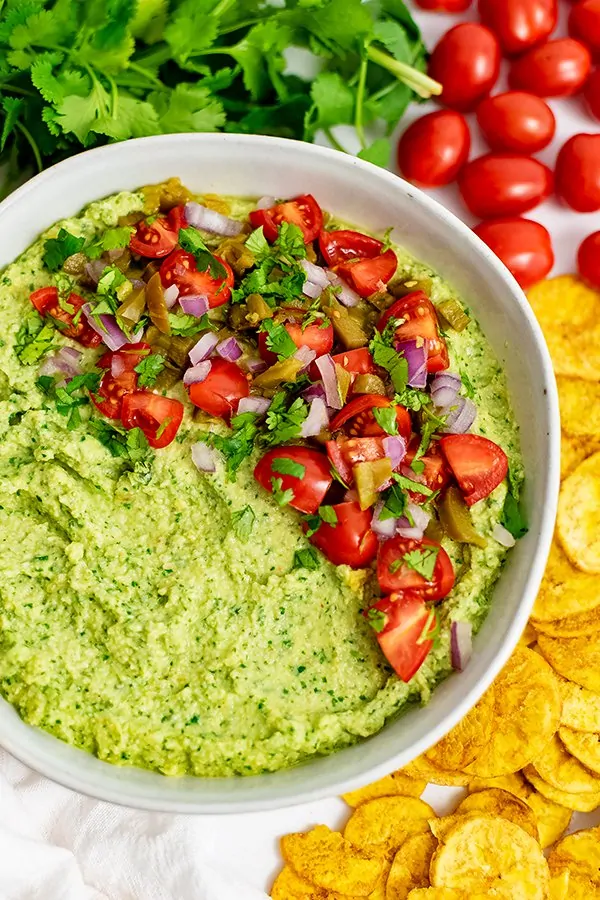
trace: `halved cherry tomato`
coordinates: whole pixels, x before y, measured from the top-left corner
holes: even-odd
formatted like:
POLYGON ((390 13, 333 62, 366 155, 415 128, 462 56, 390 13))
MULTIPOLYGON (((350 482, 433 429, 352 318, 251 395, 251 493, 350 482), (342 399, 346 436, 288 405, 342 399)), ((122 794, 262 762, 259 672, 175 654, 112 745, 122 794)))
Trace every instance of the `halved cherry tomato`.
POLYGON ((204 381, 192 384, 189 389, 189 395, 192 403, 210 415, 228 420, 235 414, 240 400, 249 395, 249 385, 247 377, 236 363, 215 357, 211 362, 211 368, 204 381))
POLYGON ((259 461, 254 470, 254 477, 264 489, 273 493, 273 480, 281 480, 281 491, 293 490, 293 497, 289 502, 290 506, 304 513, 316 513, 333 481, 327 456, 320 451, 302 446, 281 446, 268 451, 259 461), (298 476, 283 473, 277 470, 277 460, 297 463, 304 468, 303 474, 298 476))
MULTIPOLYGON (((334 565, 347 565, 353 568, 363 568, 369 565, 376 557, 378 542, 376 536, 371 529, 372 510, 361 510, 359 504, 353 500, 332 506, 338 520, 334 525, 323 521, 317 530, 309 539, 312 544, 322 551, 334 565)), ((306 532, 309 526, 305 523, 303 527, 306 532)))
POLYGON ((361 297, 368 297, 377 292, 383 291, 397 270, 397 258, 393 249, 389 249, 373 259, 352 261, 337 266, 337 273, 350 284, 361 297))
POLYGON ((129 245, 131 250, 138 255, 149 258, 161 258, 166 256, 176 247, 179 236, 179 229, 186 226, 184 206, 176 206, 165 216, 158 217, 149 225, 145 220, 137 224, 135 233, 131 237, 129 245))
MULTIPOLYGON (((425 486, 434 492, 442 491, 449 483, 451 479, 451 475, 444 458, 440 451, 439 442, 434 440, 430 445, 426 453, 419 458, 423 465, 423 471, 415 474, 425 486)), ((416 435, 409 443, 406 456, 403 461, 404 466, 410 466, 413 461, 420 443, 420 438, 416 435)), ((417 484, 414 491, 409 491, 409 495, 414 502, 423 503, 425 499, 425 495, 419 493, 417 484)))
POLYGON ((432 638, 436 625, 436 621, 422 596, 415 592, 407 591, 379 599, 364 615, 375 623, 383 614, 384 620, 383 627, 375 632, 382 651, 391 666, 402 681, 408 683, 420 668, 433 646, 432 638))
POLYGON ((311 242, 318 236, 323 224, 322 212, 316 200, 310 193, 279 204, 269 208, 251 211, 249 215, 250 222, 255 229, 262 226, 265 237, 269 242, 274 242, 278 235, 278 226, 285 221, 299 227, 303 234, 305 243, 311 242))
POLYGON ((569 21, 569 33, 574 37, 585 43, 594 54, 600 53, 600 0, 580 0, 570 12, 569 21))
POLYGON ((42 317, 48 316, 66 326, 59 329, 61 334, 74 340, 88 348, 95 347, 102 343, 102 338, 89 324, 81 309, 86 301, 79 294, 71 293, 67 302, 60 305, 58 289, 54 287, 46 287, 34 291, 30 296, 30 301, 42 317))
POLYGON ((583 94, 590 112, 596 119, 600 120, 600 68, 593 72, 586 83, 583 94))
POLYGON ((579 212, 594 212, 600 209, 600 133, 596 134, 577 134, 570 138, 560 150, 556 164, 556 190, 569 206, 579 212))
POLYGON ((160 268, 160 275, 163 286, 166 288, 173 284, 177 285, 180 295, 202 295, 207 296, 210 308, 215 308, 227 302, 230 298, 232 289, 234 285, 234 274, 228 263, 220 257, 214 257, 227 270, 225 279, 212 277, 209 271, 198 272, 194 255, 178 248, 165 259, 160 268))
POLYGON ((329 267, 334 267, 346 262, 358 259, 372 259, 378 257, 383 251, 383 242, 362 233, 350 230, 336 230, 334 231, 322 231, 319 236, 319 245, 322 256, 329 267))
POLYGON ((450 13, 456 13, 466 11, 471 4, 471 0, 416 0, 417 5, 422 9, 450 13))
POLYGON ((491 149, 500 152, 504 151, 528 154, 535 153, 546 147, 553 139, 556 128, 555 116, 546 102, 534 94, 521 91, 509 91, 484 99, 477 109, 477 121, 484 136, 491 149))
POLYGON ((445 340, 439 334, 437 313, 434 306, 423 291, 415 291, 399 299, 382 315, 377 324, 378 330, 382 332, 390 319, 396 319, 401 321, 395 332, 395 339, 400 342, 423 338, 426 344, 428 352, 427 370, 431 373, 438 372, 448 368, 449 362, 449 356, 445 340))
POLYGON ((405 178, 415 183, 429 187, 445 185, 454 181, 462 167, 467 161, 471 144, 469 127, 465 118, 461 113, 453 110, 440 110, 417 119, 404 133, 399 140, 397 155, 399 168, 405 178))
POLYGON ((589 76, 592 61, 590 52, 584 44, 572 38, 566 38, 549 41, 532 49, 516 60, 511 67, 509 81, 512 88, 528 91, 541 97, 555 97, 571 95, 580 91, 589 76))
MULTIPOLYGON (((373 408, 388 408, 393 406, 392 402, 386 398, 376 394, 365 394, 354 398, 334 417, 330 424, 330 429, 333 433, 343 428, 346 434, 351 437, 387 436, 385 430, 377 423, 373 414, 373 408)), ((410 415, 407 409, 400 405, 395 405, 398 433, 408 441, 412 430, 410 415)))
POLYGON ((454 585, 455 577, 451 560, 441 545, 426 538, 416 540, 399 537, 395 537, 384 542, 380 547, 378 556, 377 575, 380 587, 384 593, 411 590, 416 592, 429 601, 438 601, 446 597, 454 585), (406 563, 406 555, 416 552, 429 552, 437 552, 432 578, 428 580, 406 563))
POLYGON ((503 153, 490 153, 471 161, 462 169, 458 180, 459 188, 463 201, 472 213, 481 218, 491 218, 519 215, 535 207, 552 193, 554 183, 553 172, 538 160, 515 154, 503 153))
POLYGON ((446 32, 434 49, 429 62, 428 72, 431 77, 443 84, 443 91, 439 99, 444 105, 462 112, 471 111, 481 99, 489 94, 497 79, 500 71, 501 51, 497 38, 489 29, 482 25, 474 23, 462 23, 446 32))
POLYGON ((528 219, 516 217, 489 220, 481 223, 472 230, 488 245, 510 271, 524 290, 548 275, 554 264, 554 255, 551 237, 546 228, 538 222, 528 219))
POLYGON ((184 411, 183 404, 178 400, 156 394, 150 391, 135 391, 124 395, 122 402, 122 422, 125 428, 139 427, 146 437, 151 447, 158 448, 164 448, 173 441, 182 422, 184 411))
POLYGON ((351 437, 341 436, 334 440, 326 441, 327 453, 332 464, 346 485, 350 486, 354 481, 353 466, 361 462, 383 459, 386 455, 383 445, 384 437, 351 437))
POLYGON ((102 377, 97 394, 90 394, 91 398, 96 407, 107 417, 120 420, 122 411, 122 401, 125 394, 137 390, 138 376, 134 369, 151 351, 150 345, 144 342, 139 342, 134 344, 128 344, 116 351, 107 351, 98 360, 96 367, 107 370, 102 377))
POLYGON ((490 440, 481 436, 470 434, 458 434, 441 437, 440 443, 442 451, 454 475, 463 494, 466 503, 469 507, 489 495, 506 477, 508 470, 508 459, 503 449, 490 440))
POLYGON ((319 237, 320 250, 326 262, 362 296, 366 297, 384 288, 397 269, 397 258, 393 250, 384 251, 382 242, 361 233, 349 230, 339 230, 328 232, 322 231, 319 237))
POLYGON ((600 231, 596 231, 585 239, 580 246, 578 254, 578 266, 579 272, 583 280, 593 288, 600 291, 600 231))
POLYGON ((482 22, 495 33, 506 55, 510 55, 522 53, 548 38, 556 28, 558 15, 557 0, 479 0, 479 14, 482 22))
POLYGON ((149 343, 141 341, 136 343, 126 344, 117 351, 106 351, 98 360, 96 364, 98 368, 107 369, 111 369, 111 373, 118 377, 120 371, 129 370, 133 370, 145 358, 153 351, 149 343), (116 363, 114 368, 119 371, 113 371, 113 362, 116 363))
POLYGON ((335 363, 343 368, 352 374, 373 374, 376 370, 371 354, 365 347, 360 349, 352 350, 337 354, 332 357, 335 363))
MULTIPOLYGON (((328 353, 332 349, 334 341, 334 334, 332 324, 322 327, 317 321, 304 327, 302 325, 302 318, 298 319, 298 313, 302 316, 302 311, 294 308, 283 308, 282 311, 292 316, 292 320, 284 324, 285 329, 298 349, 303 346, 315 351, 318 357, 328 353)), ((258 331, 258 349, 263 360, 271 364, 277 362, 277 355, 268 349, 267 342, 268 336, 266 332, 258 331)))

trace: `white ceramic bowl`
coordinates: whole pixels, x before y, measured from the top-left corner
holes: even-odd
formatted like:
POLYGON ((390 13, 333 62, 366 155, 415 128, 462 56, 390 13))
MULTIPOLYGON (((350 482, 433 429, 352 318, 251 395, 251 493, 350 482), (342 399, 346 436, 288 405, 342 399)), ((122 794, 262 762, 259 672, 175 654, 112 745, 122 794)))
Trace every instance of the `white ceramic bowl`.
POLYGON ((287 197, 311 191, 323 207, 350 222, 376 232, 394 226, 393 238, 455 285, 480 322, 507 373, 513 405, 520 427, 527 478, 524 500, 531 530, 512 552, 494 593, 490 614, 474 643, 474 655, 464 673, 452 676, 436 689, 428 706, 414 709, 369 739, 333 755, 277 774, 225 779, 170 778, 141 769, 115 767, 23 723, 10 705, 0 700, 0 744, 29 766, 68 787, 105 800, 147 809, 196 813, 231 813, 281 807, 333 795, 371 781, 403 765, 435 743, 469 711, 508 659, 527 621, 542 576, 552 536, 558 492, 560 439, 558 404, 551 363, 540 329, 520 288, 498 259, 469 229, 443 207, 395 175, 346 154, 302 143, 266 137, 186 134, 140 139, 89 151, 61 163, 32 179, 0 204, 0 267, 8 264, 56 220, 74 214, 91 201, 127 189, 177 176, 194 191, 244 195, 287 197))

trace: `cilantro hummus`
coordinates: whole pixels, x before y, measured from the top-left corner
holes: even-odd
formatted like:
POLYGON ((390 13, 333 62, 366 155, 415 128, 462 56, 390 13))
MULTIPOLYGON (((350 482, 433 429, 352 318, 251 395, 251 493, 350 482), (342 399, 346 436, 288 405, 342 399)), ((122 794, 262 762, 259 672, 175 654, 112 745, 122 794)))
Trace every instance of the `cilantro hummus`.
POLYGON ((277 204, 190 195, 175 182, 102 200, 53 227, 0 275, 0 692, 25 721, 111 763, 144 767, 170 775, 229 776, 275 771, 332 752, 374 734, 412 702, 425 703, 438 681, 467 663, 469 639, 486 615, 508 548, 520 531, 518 497, 523 474, 518 435, 502 371, 476 321, 448 284, 389 241, 377 241, 323 216, 313 197, 277 204))

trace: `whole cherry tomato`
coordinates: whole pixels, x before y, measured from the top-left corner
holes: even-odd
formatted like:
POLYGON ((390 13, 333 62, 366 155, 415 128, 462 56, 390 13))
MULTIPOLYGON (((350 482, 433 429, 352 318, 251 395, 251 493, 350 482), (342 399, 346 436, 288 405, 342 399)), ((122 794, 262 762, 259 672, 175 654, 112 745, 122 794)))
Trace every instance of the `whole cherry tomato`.
POLYGON ((477 109, 477 120, 484 137, 492 150, 529 154, 536 153, 548 145, 553 139, 556 128, 556 122, 553 112, 544 100, 533 94, 517 91, 510 91, 484 99, 477 109))
POLYGON ((457 13, 466 11, 471 4, 471 0, 416 0, 417 5, 422 9, 449 13, 457 13))
POLYGON ((594 212, 600 209, 600 133, 595 134, 578 134, 569 139, 562 148, 556 161, 556 190, 569 206, 579 212, 594 212))
POLYGON ((475 23, 464 23, 456 26, 446 33, 437 44, 431 56, 429 64, 429 75, 443 84, 443 91, 439 99, 443 105, 461 111, 471 111, 481 99, 489 94, 499 75, 501 53, 498 41, 494 34, 486 27, 475 23))
POLYGON ((578 39, 588 46, 593 53, 600 53, 600 0, 580 0, 573 8, 570 13, 569 20, 569 32, 573 37, 578 39))
POLYGON ((579 248, 578 257, 578 266, 579 272, 583 280, 596 290, 600 290, 600 230, 586 237, 579 248))
POLYGON ((589 75, 591 67, 591 55, 586 46, 579 41, 569 38, 548 41, 529 51, 513 63, 509 78, 511 87, 528 91, 542 97, 551 97, 566 96, 577 93, 584 85, 589 75))
POLYGON ((600 69, 596 69, 592 74, 585 85, 584 92, 584 97, 591 114, 600 121, 600 69))
POLYGON ((451 110, 439 110, 416 120, 405 132, 400 139, 398 147, 398 165, 403 175, 410 181, 429 187, 449 184, 453 181, 468 158, 471 142, 469 128, 465 118, 461 113, 451 110))
POLYGON ((517 217, 491 220, 482 223, 474 228, 474 232, 485 242, 511 272, 520 285, 525 290, 548 275, 554 264, 554 256, 550 234, 545 227, 534 221, 517 217))
POLYGON ((556 27, 558 14, 557 0, 479 0, 479 12, 481 21, 495 33, 505 53, 509 55, 522 53, 548 38, 556 27))
POLYGON ((553 175, 550 169, 537 160, 513 154, 497 154, 491 153, 471 161, 464 167, 458 178, 460 192, 467 207, 473 214, 481 218, 492 218, 519 215, 535 207, 551 194, 553 187, 553 175))

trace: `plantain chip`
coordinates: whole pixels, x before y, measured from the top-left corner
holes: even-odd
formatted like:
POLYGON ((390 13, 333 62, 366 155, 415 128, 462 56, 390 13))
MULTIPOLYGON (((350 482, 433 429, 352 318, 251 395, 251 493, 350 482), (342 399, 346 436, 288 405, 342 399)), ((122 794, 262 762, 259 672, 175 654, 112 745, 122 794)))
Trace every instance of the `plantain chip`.
POLYGON ((563 726, 559 730, 559 736, 561 741, 568 752, 586 768, 600 778, 600 734, 578 732, 563 726))
POLYGON ((595 733, 600 733, 600 695, 570 681, 557 673, 557 677, 563 702, 561 718, 561 724, 575 731, 595 733))
POLYGON ((587 635, 571 638, 555 638, 540 634, 537 645, 542 655, 558 673, 567 679, 595 693, 600 693, 600 634, 587 635))
POLYGON ((547 798, 537 791, 532 789, 525 801, 532 810, 536 818, 540 843, 544 850, 560 838, 569 825, 572 814, 570 810, 547 798))
POLYGON ((592 812, 600 806, 600 793, 586 793, 576 794, 560 790, 552 786, 539 776, 535 769, 531 764, 524 768, 523 773, 527 779, 536 789, 541 794, 548 799, 570 810, 581 812, 592 812))
POLYGON ((447 888, 425 887, 427 888, 418 888, 411 891, 408 896, 407 900, 478 900, 478 898, 458 890, 447 888))
POLYGON ((400 847, 395 856, 388 876, 385 900, 405 900, 412 889, 429 886, 429 870, 432 857, 437 847, 437 840, 431 833, 425 833, 411 836, 400 847))
POLYGON ((462 772, 457 771, 453 772, 443 769, 438 766, 425 756, 423 755, 414 760, 404 768, 404 772, 417 779, 424 779, 428 782, 439 785, 446 786, 467 786, 469 782, 469 776, 462 772))
POLYGON ((469 795, 459 804, 455 811, 457 815, 473 814, 491 816, 499 816, 507 819, 518 825, 535 839, 539 841, 539 835, 536 817, 531 807, 525 802, 507 791, 495 788, 488 788, 469 795))
POLYGON ((347 841, 363 851, 379 857, 387 858, 395 853, 403 842, 411 835, 429 831, 428 819, 435 817, 435 813, 431 807, 423 801, 413 797, 390 796, 378 798, 365 802, 355 809, 344 829, 344 836, 347 841))
POLYGON ((600 382, 596 383, 577 378, 566 378, 558 375, 557 381, 562 429, 570 435, 588 437, 596 437, 600 439, 600 382))
POLYGON ((572 565, 555 536, 550 552, 547 566, 531 616, 533 626, 540 632, 543 623, 550 622, 581 614, 600 607, 600 592, 597 578, 583 572, 572 565))
POLYGON ((573 472, 581 462, 594 453, 600 450, 600 438, 569 435, 563 431, 561 438, 561 467, 560 476, 561 480, 565 478, 573 472))
POLYGON ((575 794, 588 793, 600 793, 600 779, 578 762, 565 748, 559 737, 555 735, 540 755, 533 760, 532 764, 539 776, 552 786, 560 790, 575 794))
POLYGON ((446 770, 454 771, 462 769, 477 758, 481 749, 490 739, 493 718, 494 698, 494 690, 492 686, 456 727, 451 730, 448 734, 425 754, 426 759, 436 766, 446 770))
POLYGON ((528 293, 528 298, 545 336, 556 374, 592 381, 600 381, 600 294, 588 287, 575 275, 565 275, 539 282, 528 293))
POLYGON ((587 879, 596 888, 600 887, 600 826, 575 832, 562 839, 553 849, 549 855, 548 862, 551 873, 563 871, 566 867, 572 876, 576 876, 582 879, 587 879))
POLYGON ((384 868, 384 860, 370 857, 363 853, 340 834, 332 831, 327 826, 319 825, 310 831, 285 835, 281 840, 281 849, 284 860, 301 878, 327 890, 358 897, 366 897, 375 889, 384 868))
POLYGON ((538 842, 517 825, 503 818, 496 818, 482 815, 464 818, 447 836, 434 855, 431 865, 430 875, 433 886, 458 888, 472 895, 479 894, 505 900, 520 898, 524 900, 546 900, 549 888, 549 869, 538 842))
POLYGON ((289 866, 285 866, 277 877, 272 887, 271 896, 272 900, 327 900, 327 892, 318 888, 295 873, 289 866))
POLYGON ((465 770, 469 774, 484 777, 493 777, 517 771, 537 757, 559 727, 561 704, 558 686, 551 669, 539 655, 531 650, 518 647, 494 683, 494 716, 490 740, 482 748, 478 756, 465 770))
MULTIPOLYGON (((553 637, 575 637, 592 634, 596 632, 600 631, 600 606, 591 610, 549 622, 537 622, 538 632, 553 637)), ((600 579, 596 579, 598 582, 597 588, 600 592, 600 579)))
POLYGON ((372 783, 354 791, 342 795, 342 799, 350 806, 354 808, 367 801, 379 797, 397 795, 420 797, 427 784, 426 779, 417 779, 409 776, 402 770, 398 770, 372 783))
POLYGON ((549 896, 550 900, 567 900, 569 895, 570 877, 570 873, 567 868, 556 873, 551 873, 550 886, 550 891, 549 896))
MULTIPOLYGON (((386 890, 389 872, 391 867, 391 861, 386 860, 381 876, 374 890, 368 895, 368 900, 386 900, 386 890)), ((337 897, 335 898, 328 894, 328 900, 337 900, 337 897)))
POLYGON ((537 639, 537 633, 534 627, 531 622, 528 622, 519 640, 519 646, 529 647, 536 643, 537 639))
POLYGON ((571 563, 579 569, 590 574, 600 574, 600 451, 585 460, 562 483, 559 498, 557 522, 557 531, 563 548, 571 563))
POLYGON ((521 774, 518 772, 492 778, 485 778, 475 777, 469 781, 468 788, 470 793, 474 793, 489 788, 497 788, 508 792, 524 800, 530 791, 530 787, 521 774))

